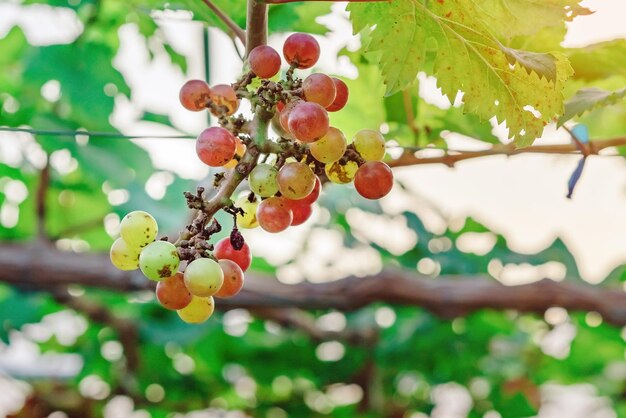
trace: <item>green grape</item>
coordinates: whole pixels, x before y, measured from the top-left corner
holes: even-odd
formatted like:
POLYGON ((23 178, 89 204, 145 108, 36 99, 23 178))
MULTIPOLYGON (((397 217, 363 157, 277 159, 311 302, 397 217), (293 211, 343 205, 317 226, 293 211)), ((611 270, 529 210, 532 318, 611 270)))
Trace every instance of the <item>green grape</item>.
POLYGON ((381 133, 377 131, 368 129, 363 129, 356 133, 353 139, 353 143, 356 150, 361 156, 361 157, 367 161, 378 161, 382 160, 385 154, 385 141, 381 133))
POLYGON ((310 144, 309 147, 311 153, 317 161, 327 164, 339 160, 344 154, 346 150, 346 139, 342 132, 338 129, 333 127, 330 127, 327 133, 317 141, 310 144))
POLYGON ((328 178, 331 182, 339 184, 343 184, 350 183, 354 178, 358 169, 358 164, 353 161, 348 161, 344 164, 342 164, 338 161, 325 165, 325 171, 328 178))
POLYGON ((311 193, 315 185, 315 175, 309 166, 303 163, 297 162, 291 162, 282 166, 278 173, 277 180, 280 191, 284 198, 296 200, 304 198, 310 193, 311 193))
POLYGON ((193 296, 191 302, 185 307, 177 311, 178 315, 184 322, 189 323, 197 324, 205 322, 214 313, 214 302, 213 297, 203 297, 193 296))
POLYGON ((110 251, 110 258, 113 265, 120 270, 136 270, 139 266, 139 256, 141 249, 137 247, 130 247, 122 238, 118 238, 112 245, 110 251))
POLYGON ((235 206, 243 210, 244 214, 237 213, 237 223, 238 227, 242 228, 251 229, 260 226, 256 217, 256 212, 258 205, 257 201, 250 202, 247 195, 241 197, 235 202, 235 206))
POLYGON ((222 270, 217 262, 208 258, 200 258, 190 262, 186 268, 184 274, 184 281, 187 288, 193 295, 203 297, 211 296, 219 291, 223 283, 224 277, 222 270))
POLYGON ((144 247, 155 240, 158 232, 158 226, 156 221, 149 213, 142 211, 134 211, 127 214, 122 220, 120 226, 120 235, 130 247, 144 247))
POLYGON ((256 194, 262 197, 271 197, 278 192, 278 186, 276 178, 277 178, 278 172, 275 167, 269 164, 262 163, 257 165, 250 173, 248 179, 251 190, 256 194))
POLYGON ((155 241, 144 248, 139 257, 139 266, 143 274, 149 279, 157 281, 163 280, 177 273, 180 261, 177 249, 172 243, 165 241, 155 241))

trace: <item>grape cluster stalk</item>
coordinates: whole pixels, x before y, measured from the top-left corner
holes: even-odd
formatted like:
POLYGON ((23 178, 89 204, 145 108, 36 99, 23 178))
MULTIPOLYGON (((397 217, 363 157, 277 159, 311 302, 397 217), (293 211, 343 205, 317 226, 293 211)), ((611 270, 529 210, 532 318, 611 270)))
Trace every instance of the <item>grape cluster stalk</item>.
POLYGON ((289 67, 281 80, 278 76, 282 62, 280 54, 270 46, 262 45, 253 49, 247 59, 247 70, 234 85, 209 85, 201 80, 190 80, 182 86, 179 96, 181 104, 190 111, 210 111, 219 123, 202 131, 195 142, 199 160, 211 167, 220 167, 226 170, 217 174, 214 183, 215 191, 208 199, 200 186, 195 193, 185 192, 187 206, 198 214, 174 244, 163 238, 157 241, 158 227, 156 220, 144 211, 132 211, 121 220, 120 237, 113 243, 110 253, 112 263, 121 270, 140 270, 148 279, 157 281, 156 298, 163 307, 176 311, 182 320, 189 323, 203 323, 214 313, 215 299, 236 296, 244 284, 244 274, 252 260, 250 249, 239 230, 259 227, 270 233, 277 233, 307 221, 320 194, 323 181, 344 184, 353 182, 358 193, 366 199, 378 199, 388 194, 393 186, 393 175, 389 166, 382 161, 385 155, 385 140, 379 131, 370 129, 359 130, 349 143, 342 131, 330 125, 328 112, 338 112, 347 104, 349 92, 346 84, 338 78, 315 72, 300 80, 294 71, 313 67, 319 59, 321 48, 313 36, 297 32, 285 40, 282 53, 289 67), (212 236, 221 231, 221 226, 213 217, 221 209, 233 216, 234 222, 230 235, 214 244, 210 243, 212 236), (251 103, 254 115, 252 121, 235 114, 244 98, 251 103), (236 190, 247 179, 247 190, 237 195, 236 190), (279 137, 268 138, 269 125, 279 137))

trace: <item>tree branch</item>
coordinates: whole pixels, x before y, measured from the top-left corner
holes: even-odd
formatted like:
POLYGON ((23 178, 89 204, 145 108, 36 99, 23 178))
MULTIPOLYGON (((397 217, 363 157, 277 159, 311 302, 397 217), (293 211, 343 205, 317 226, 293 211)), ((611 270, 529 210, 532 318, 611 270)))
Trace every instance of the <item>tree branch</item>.
POLYGON ((210 0, 202 0, 215 14, 233 33, 233 35, 239 39, 245 46, 246 43, 246 35, 245 31, 241 28, 226 14, 220 9, 210 0))
MULTIPOLYGON (((253 309, 266 308, 335 309, 345 311, 355 310, 376 302, 404 305, 421 306, 444 318, 452 318, 483 309, 507 310, 511 309, 526 312, 542 313, 550 307, 559 306, 571 311, 595 311, 602 315, 606 322, 620 326, 626 325, 626 293, 621 290, 607 290, 588 285, 575 284, 567 281, 557 282, 546 279, 530 284, 515 286, 507 286, 487 277, 468 277, 442 276, 435 279, 420 276, 410 271, 389 270, 367 277, 349 277, 332 282, 319 284, 305 283, 294 285, 283 284, 270 277, 260 276, 248 271, 244 289, 235 298, 219 300, 217 306, 223 309, 242 308, 253 309)), ((144 278, 140 271, 126 272, 120 271, 110 264, 108 254, 71 253, 48 247, 41 248, 15 244, 0 246, 0 281, 31 290, 44 290, 75 284, 119 291, 128 291, 154 289, 154 283, 144 278)))

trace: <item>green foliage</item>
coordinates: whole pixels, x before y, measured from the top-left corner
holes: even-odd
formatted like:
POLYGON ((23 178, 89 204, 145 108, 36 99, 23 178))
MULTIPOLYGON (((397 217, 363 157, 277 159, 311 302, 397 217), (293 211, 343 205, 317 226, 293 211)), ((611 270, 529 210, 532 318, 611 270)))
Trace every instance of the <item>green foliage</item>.
POLYGON ((586 112, 598 107, 613 105, 619 102, 626 97, 626 88, 613 92, 611 92, 595 88, 589 88, 587 89, 582 89, 565 104, 565 112, 558 122, 559 126, 576 116, 580 116, 586 112))

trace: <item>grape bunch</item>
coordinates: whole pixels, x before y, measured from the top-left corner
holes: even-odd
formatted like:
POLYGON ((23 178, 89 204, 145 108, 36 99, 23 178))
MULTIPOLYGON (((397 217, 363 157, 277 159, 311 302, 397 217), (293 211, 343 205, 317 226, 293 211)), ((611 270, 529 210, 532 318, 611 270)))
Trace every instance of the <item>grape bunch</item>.
POLYGON ((120 238, 111 247, 111 260, 116 267, 123 270, 141 269, 146 278, 157 281, 156 294, 158 300, 165 308, 176 310, 183 321, 197 323, 206 321, 214 311, 214 297, 232 297, 242 289, 244 280, 243 272, 251 265, 251 253, 238 228, 260 228, 273 234, 304 222, 310 217, 324 182, 344 184, 353 182, 358 193, 368 199, 378 199, 388 194, 393 186, 393 175, 389 166, 382 161, 385 155, 385 140, 379 131, 368 129, 358 130, 349 144, 342 130, 330 125, 328 113, 340 111, 348 101, 348 88, 342 80, 315 72, 302 79, 295 76, 295 70, 312 68, 320 57, 320 48, 315 38, 301 32, 288 37, 283 46, 283 56, 290 67, 280 80, 281 57, 277 51, 266 45, 257 46, 248 54, 246 72, 232 85, 210 85, 200 80, 190 80, 182 86, 179 97, 182 105, 190 111, 207 110, 216 117, 219 125, 210 127, 201 132, 196 141, 196 153, 201 161, 211 167, 221 167, 226 170, 215 175, 213 195, 207 198, 200 186, 195 194, 185 192, 188 207, 196 211, 196 217, 174 244, 164 239, 155 241, 159 227, 153 217, 142 211, 130 212, 121 222, 120 238), (214 244, 210 243, 212 235, 220 231, 222 227, 213 217, 220 209, 233 216, 234 223, 230 236, 214 244), (254 116, 252 121, 235 114, 243 98, 250 102, 254 116), (270 125, 277 138, 268 137, 270 125), (246 179, 247 187, 243 190, 239 187, 246 179))

